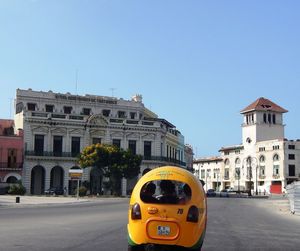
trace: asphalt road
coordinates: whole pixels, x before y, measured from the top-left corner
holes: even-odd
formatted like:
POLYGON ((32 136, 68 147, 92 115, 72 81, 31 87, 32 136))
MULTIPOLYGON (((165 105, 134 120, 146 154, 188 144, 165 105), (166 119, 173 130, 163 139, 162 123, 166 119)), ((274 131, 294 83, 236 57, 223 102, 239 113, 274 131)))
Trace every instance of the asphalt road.
POLYGON ((85 250, 98 250, 109 251, 126 250, 127 246, 127 240, 126 229, 127 219, 128 199, 106 199, 99 202, 66 205, 34 206, 19 208, 0 208, 0 250, 6 251, 15 250, 38 251, 42 250, 46 251, 51 250, 70 250, 74 251, 85 250))
MULTIPOLYGON (((0 250, 6 251, 15 250, 70 250, 74 251, 85 250, 116 251, 127 250, 127 236, 126 232, 128 199, 107 199, 95 202, 88 202, 79 204, 38 206, 34 205, 20 208, 0 208, 0 250)), ((203 248, 204 251, 211 250, 299 250, 300 244, 300 217, 280 212, 267 200, 259 199, 215 198, 208 198, 208 221, 207 232, 203 248)))
POLYGON ((281 212, 274 201, 265 199, 229 198, 208 198, 208 222, 206 238, 204 243, 203 250, 273 250, 300 250, 300 217, 298 216, 289 214, 288 210, 281 212))

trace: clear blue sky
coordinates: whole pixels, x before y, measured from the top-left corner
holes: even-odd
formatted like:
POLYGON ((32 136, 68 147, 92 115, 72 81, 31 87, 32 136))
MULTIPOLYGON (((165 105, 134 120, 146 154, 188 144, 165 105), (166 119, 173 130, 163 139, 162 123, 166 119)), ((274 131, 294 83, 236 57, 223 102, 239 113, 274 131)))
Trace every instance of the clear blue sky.
POLYGON ((142 94, 145 105, 163 118, 176 125, 185 137, 185 141, 193 146, 196 157, 218 155, 219 147, 241 143, 241 128, 242 118, 239 111, 260 97, 268 98, 289 111, 284 117, 286 125, 286 137, 290 139, 300 139, 300 1, 254 0, 203 1, 199 0, 47 0, 0 0, 0 91, 0 118, 11 118, 12 114, 10 107, 17 88, 59 92, 70 92, 76 94, 76 73, 78 69, 77 94, 113 95, 110 88, 115 88, 114 96, 126 99, 137 93, 142 94))

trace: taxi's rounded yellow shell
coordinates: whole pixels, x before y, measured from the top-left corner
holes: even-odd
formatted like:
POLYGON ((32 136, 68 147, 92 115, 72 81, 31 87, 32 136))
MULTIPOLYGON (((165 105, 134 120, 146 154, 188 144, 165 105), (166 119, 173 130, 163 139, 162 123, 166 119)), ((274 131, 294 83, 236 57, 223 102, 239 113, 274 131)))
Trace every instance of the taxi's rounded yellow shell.
POLYGON ((144 248, 148 245, 157 246, 162 246, 169 245, 176 246, 191 250, 200 250, 204 240, 206 226, 207 210, 205 194, 201 183, 193 174, 186 170, 178 167, 168 166, 153 169, 141 177, 134 188, 131 196, 128 214, 128 223, 127 227, 128 233, 128 250, 141 250, 137 248, 140 246, 144 248), (140 196, 144 190, 145 185, 152 183, 155 184, 158 195, 162 188, 158 186, 166 181, 173 184, 177 193, 182 193, 183 187, 188 186, 191 191, 191 196, 181 199, 179 194, 175 194, 176 198, 176 202, 163 202, 161 195, 156 196, 152 201, 147 201, 140 196))

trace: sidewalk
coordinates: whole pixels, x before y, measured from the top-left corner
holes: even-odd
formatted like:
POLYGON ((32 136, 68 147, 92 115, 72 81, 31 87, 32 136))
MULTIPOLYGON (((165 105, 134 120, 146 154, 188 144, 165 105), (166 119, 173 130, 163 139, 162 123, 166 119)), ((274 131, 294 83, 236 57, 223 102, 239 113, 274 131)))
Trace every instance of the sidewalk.
POLYGON ((84 197, 86 198, 81 198, 77 199, 76 197, 53 196, 29 196, 23 195, 25 196, 13 195, 0 195, 0 207, 3 206, 12 206, 27 205, 56 204, 77 203, 93 201, 91 199, 84 197))

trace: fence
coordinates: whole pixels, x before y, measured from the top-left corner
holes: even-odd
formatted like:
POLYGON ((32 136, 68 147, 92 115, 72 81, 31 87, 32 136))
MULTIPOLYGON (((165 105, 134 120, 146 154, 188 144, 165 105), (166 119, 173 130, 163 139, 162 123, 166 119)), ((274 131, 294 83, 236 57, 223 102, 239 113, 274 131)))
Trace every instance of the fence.
POLYGON ((298 182, 294 182, 291 184, 287 185, 286 189, 290 205, 290 209, 291 213, 296 214, 300 214, 300 181, 296 181, 298 182))

